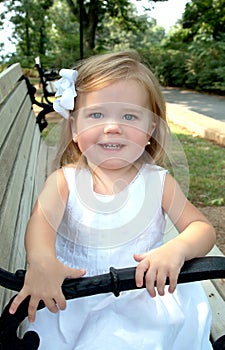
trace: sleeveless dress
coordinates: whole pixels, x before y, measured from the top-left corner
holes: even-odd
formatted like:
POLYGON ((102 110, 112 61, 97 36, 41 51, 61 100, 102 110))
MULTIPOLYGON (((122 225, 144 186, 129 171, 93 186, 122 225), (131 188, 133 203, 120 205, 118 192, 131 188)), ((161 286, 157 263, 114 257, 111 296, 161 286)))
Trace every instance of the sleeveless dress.
MULTIPOLYGON (((38 311, 35 322, 28 325, 27 330, 35 330, 40 336, 40 350, 136 350, 207 350, 212 349, 209 339, 211 320, 211 315, 208 302, 200 283, 196 282, 178 286, 172 295, 166 289, 165 296, 152 298, 145 289, 122 292, 118 298, 110 293, 76 299, 67 301, 67 309, 54 314, 46 308, 38 311)), ((62 222, 58 230, 56 244, 57 256, 59 260, 71 267, 80 268, 85 268, 87 272, 86 276, 108 273, 110 265, 119 268, 138 265, 133 258, 133 253, 143 253, 160 246, 163 241, 163 234, 165 227, 165 218, 161 206, 164 182, 166 171, 159 167, 145 163, 131 183, 122 191, 118 194, 109 196, 98 194, 93 191, 92 176, 88 169, 76 169, 72 167, 65 167, 64 172, 69 190, 69 198, 62 222)))

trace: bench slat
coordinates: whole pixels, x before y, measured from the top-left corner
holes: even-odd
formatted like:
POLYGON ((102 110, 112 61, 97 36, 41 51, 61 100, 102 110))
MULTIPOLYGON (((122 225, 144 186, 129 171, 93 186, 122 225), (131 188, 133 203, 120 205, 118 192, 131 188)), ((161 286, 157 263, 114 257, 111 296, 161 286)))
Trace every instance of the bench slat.
POLYGON ((12 247, 11 258, 9 266, 9 271, 15 271, 18 267, 25 268, 25 259, 24 240, 23 235, 25 232, 27 223, 29 219, 33 206, 34 201, 36 201, 37 197, 35 186, 35 180, 37 161, 37 150, 40 146, 40 139, 36 133, 36 130, 34 130, 34 137, 32 142, 29 160, 25 175, 23 190, 21 197, 20 210, 16 225, 14 239, 12 247))
MULTIPOLYGON (((225 301, 225 279, 218 279, 220 280, 216 280, 212 281, 212 282, 217 290, 220 294, 224 301, 225 301)), ((225 328, 224 330, 224 335, 225 333, 225 328)))
MULTIPOLYGON (((1 209, 1 213, 0 230, 1 234, 0 239, 0 257, 0 266, 1 266, 7 269, 9 268, 9 262, 11 259, 10 254, 15 232, 16 223, 18 219, 18 214, 20 206, 20 200, 23 189, 25 178, 27 164, 29 159, 31 144, 31 136, 33 135, 34 123, 28 123, 24 135, 21 145, 19 149, 18 157, 15 161, 15 165, 10 175, 10 179, 1 209), (26 137, 29 135, 29 138, 26 137)), ((29 188, 26 190, 29 191, 29 188)))
POLYGON ((225 327, 224 329, 225 321, 225 305, 224 301, 221 296, 216 289, 211 281, 203 281, 202 284, 208 298, 212 312, 212 319, 211 336, 213 341, 217 340, 219 337, 225 334, 225 327))
MULTIPOLYGON (((33 208, 33 204, 37 197, 37 194, 35 188, 35 181, 37 161, 37 150, 40 146, 40 142, 39 131, 37 124, 34 130, 32 143, 31 148, 29 155, 28 163, 27 168, 24 174, 24 181, 23 190, 21 195, 20 206, 18 216, 15 227, 13 240, 11 248, 10 258, 8 270, 15 272, 18 268, 25 268, 26 264, 25 253, 24 241, 24 237, 26 226, 33 208)), ((3 302, 3 305, 5 305, 15 293, 9 290, 5 290, 3 302)), ((19 165, 22 160, 18 158, 17 164, 19 165)))
POLYGON ((15 63, 6 70, 1 73, 0 76, 0 82, 1 80, 0 89, 0 104, 4 101, 5 97, 14 89, 15 84, 23 74, 22 71, 21 67, 19 63, 15 63))
POLYGON ((40 193, 42 191, 44 183, 46 179, 47 173, 48 152, 48 147, 45 142, 41 142, 38 158, 37 163, 38 161, 38 167, 36 175, 35 189, 36 193, 40 193))
MULTIPOLYGON (((218 292, 221 296, 225 303, 225 279, 219 279, 217 280, 212 280, 213 285, 214 285, 218 292)), ((215 256, 224 256, 224 255, 221 251, 217 246, 214 246, 213 248, 208 255, 215 256)), ((224 335, 225 333, 225 328, 224 330, 224 335)))
POLYGON ((7 186, 9 179, 10 181, 10 176, 21 142, 24 138, 24 130, 28 120, 30 114, 29 112, 31 103, 28 96, 27 96, 26 100, 13 124, 12 128, 9 135, 8 135, 7 139, 2 148, 0 156, 1 157, 0 178, 0 203, 2 202, 7 186))
MULTIPOLYGON (((0 146, 1 148, 3 144, 10 131, 17 116, 27 94, 26 84, 25 81, 21 81, 21 82, 17 84, 17 85, 8 98, 5 99, 4 104, 1 105, 0 110, 0 126, 1 124, 0 133, 0 146)), ((27 105, 27 111, 29 111, 29 107, 27 105)), ((31 102, 29 102, 30 106, 30 110, 31 108, 31 102)))
MULTIPOLYGON (((22 77, 22 70, 20 64, 15 64, 0 74, 0 160, 1 164, 0 169, 0 266, 8 270, 15 271, 16 269, 25 267, 25 259, 24 236, 28 220, 35 200, 37 196, 37 190, 35 187, 35 182, 38 158, 41 141, 41 135, 32 109, 32 105, 25 80, 20 80, 22 77)), ((48 152, 47 146, 45 152, 41 160, 44 173, 39 181, 41 186, 45 180, 47 166, 48 152)), ((11 292, 0 287, 0 304, 2 308, 9 299, 11 292)))
MULTIPOLYGON (((25 131, 31 135, 33 130, 33 134, 32 143, 28 144, 26 141, 21 147, 21 150, 18 158, 16 163, 15 172, 17 175, 19 172, 19 167, 21 167, 21 162, 24 161, 24 155, 28 146, 30 150, 29 155, 27 162, 27 167, 23 171, 22 176, 24 177, 21 195, 19 213, 16 224, 16 228, 14 234, 14 238, 12 246, 11 254, 11 258, 9 264, 9 271, 15 271, 17 267, 25 268, 25 256, 24 241, 23 237, 26 229, 27 222, 30 216, 33 206, 34 201, 37 197, 37 193, 36 193, 34 188, 35 184, 35 178, 37 162, 37 151, 40 145, 40 141, 38 126, 33 123, 29 128, 25 131)), ((34 118, 34 115, 29 116, 34 118)))

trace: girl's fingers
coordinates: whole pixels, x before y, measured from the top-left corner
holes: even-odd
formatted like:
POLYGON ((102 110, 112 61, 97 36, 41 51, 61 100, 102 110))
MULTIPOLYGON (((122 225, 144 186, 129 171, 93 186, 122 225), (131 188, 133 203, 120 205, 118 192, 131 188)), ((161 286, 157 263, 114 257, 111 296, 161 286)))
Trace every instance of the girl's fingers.
POLYGON ((136 268, 136 283, 137 287, 142 287, 145 278, 145 282, 146 288, 151 296, 154 297, 156 296, 155 285, 157 273, 157 271, 154 267, 150 266, 150 260, 146 258, 147 254, 146 253, 142 254, 136 254, 134 255, 134 259, 139 262, 138 266, 136 268))
POLYGON ((46 301, 44 301, 46 306, 49 310, 50 311, 54 313, 58 312, 58 308, 59 309, 55 300, 56 299, 49 299, 46 301))
POLYGON ((145 284, 149 293, 153 298, 156 294, 156 288, 159 295, 162 296, 164 295, 167 278, 169 279, 169 287, 168 291, 172 294, 175 290, 177 285, 177 281, 180 270, 183 264, 180 258, 170 256, 165 258, 165 253, 163 254, 159 253, 163 256, 161 257, 158 252, 163 248, 159 248, 157 251, 157 257, 156 255, 156 251, 151 253, 137 254, 134 255, 134 259, 139 263, 136 269, 136 283, 137 287, 143 287, 143 281, 145 278, 145 284))
POLYGON ((59 309, 61 310, 65 310, 66 308, 66 301, 64 296, 63 293, 56 299, 55 298, 56 302, 56 303, 59 309))
MULTIPOLYGON (((64 310, 66 307, 66 300, 64 294, 63 294, 61 289, 60 289, 57 294, 56 294, 50 299, 51 300, 49 301, 54 300, 54 301, 57 306, 57 310, 60 309, 60 310, 64 310)), ((53 312, 55 312, 54 310, 53 312)))
POLYGON ((66 273, 66 278, 78 278, 84 276, 86 274, 86 270, 85 269, 81 269, 67 268, 66 273))
POLYGON ((151 297, 155 297, 156 295, 155 285, 157 274, 157 270, 152 268, 148 270, 145 277, 146 285, 147 290, 151 297))
POLYGON ((28 318, 29 322, 34 322, 35 320, 36 313, 38 305, 40 300, 36 298, 32 297, 31 297, 28 308, 28 318))
POLYGON ((149 262, 146 258, 146 260, 141 261, 136 268, 135 278, 136 280, 136 285, 137 287, 141 287, 143 286, 144 276, 146 272, 147 270, 148 272, 149 266, 149 262))
POLYGON ((146 253, 142 254, 134 254, 134 258, 137 262, 141 262, 146 256, 146 253))
POLYGON ((22 289, 19 294, 15 297, 11 304, 10 309, 9 307, 9 312, 10 314, 14 314, 17 310, 19 306, 28 295, 29 294, 25 293, 22 289))
POLYGON ((160 296, 163 296, 165 292, 165 286, 167 275, 163 273, 159 273, 159 271, 156 278, 156 283, 157 291, 160 296))
POLYGON ((178 273, 171 273, 169 277, 170 284, 169 287, 168 291, 171 293, 173 293, 175 290, 177 285, 178 273))

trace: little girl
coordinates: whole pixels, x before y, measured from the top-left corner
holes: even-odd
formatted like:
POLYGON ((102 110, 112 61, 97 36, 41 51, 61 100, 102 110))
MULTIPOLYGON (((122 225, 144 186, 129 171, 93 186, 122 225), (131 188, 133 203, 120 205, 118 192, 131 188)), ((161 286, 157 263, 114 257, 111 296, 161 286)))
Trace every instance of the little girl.
POLYGON ((205 350, 212 349, 209 339, 211 316, 207 300, 199 282, 177 286, 178 274, 185 261, 208 253, 215 241, 215 232, 205 217, 188 201, 175 180, 161 165, 164 157, 167 131, 165 104, 158 84, 152 72, 142 63, 135 52, 120 52, 92 57, 82 63, 78 70, 62 70, 57 92, 58 98, 53 106, 65 119, 66 127, 63 134, 62 145, 69 139, 66 149, 59 149, 60 168, 49 176, 35 206, 27 227, 25 242, 28 266, 24 286, 12 304, 9 312, 14 313, 19 305, 27 296, 31 295, 28 313, 28 328, 36 331, 40 337, 40 350, 106 350, 129 350, 133 349, 156 350, 205 350), (136 285, 141 288, 145 277, 146 288, 123 292, 117 299, 111 293, 66 301, 60 289, 64 278, 96 275, 108 272, 111 265, 117 268, 136 266, 136 285), (165 213, 170 218, 181 234, 163 245, 163 233, 165 229, 165 213), (36 312, 40 299, 44 301, 46 308, 36 312), (169 277, 169 287, 164 286, 169 277))

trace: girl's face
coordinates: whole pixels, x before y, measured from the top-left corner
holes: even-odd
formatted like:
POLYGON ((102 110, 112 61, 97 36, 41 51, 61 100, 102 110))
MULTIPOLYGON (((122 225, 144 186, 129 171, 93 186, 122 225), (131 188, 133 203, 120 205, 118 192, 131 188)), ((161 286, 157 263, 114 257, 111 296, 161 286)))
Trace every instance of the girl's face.
POLYGON ((122 80, 114 83, 106 87, 95 91, 84 93, 80 93, 76 100, 76 111, 74 112, 73 135, 81 151, 86 157, 88 162, 96 166, 111 169, 117 169, 125 167, 126 165, 134 163, 142 154, 150 138, 155 126, 154 115, 151 111, 151 107, 148 94, 145 88, 135 81, 136 80, 122 80))

